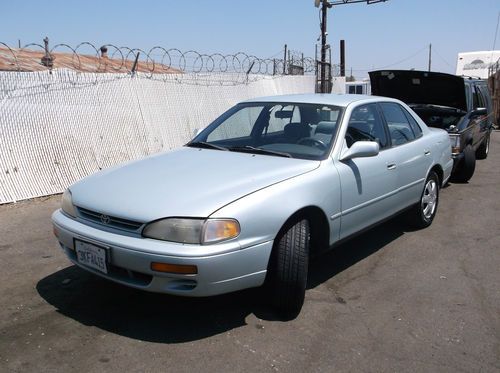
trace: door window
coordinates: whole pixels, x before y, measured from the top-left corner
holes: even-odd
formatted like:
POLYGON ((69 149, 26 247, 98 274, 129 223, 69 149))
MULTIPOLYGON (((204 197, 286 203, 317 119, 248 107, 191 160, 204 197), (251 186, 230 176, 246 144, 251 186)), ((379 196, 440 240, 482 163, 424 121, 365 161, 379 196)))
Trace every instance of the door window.
POLYGON ((349 148, 355 141, 377 141, 381 149, 388 147, 388 141, 384 125, 376 104, 369 104, 357 107, 352 112, 346 133, 346 143, 349 148))

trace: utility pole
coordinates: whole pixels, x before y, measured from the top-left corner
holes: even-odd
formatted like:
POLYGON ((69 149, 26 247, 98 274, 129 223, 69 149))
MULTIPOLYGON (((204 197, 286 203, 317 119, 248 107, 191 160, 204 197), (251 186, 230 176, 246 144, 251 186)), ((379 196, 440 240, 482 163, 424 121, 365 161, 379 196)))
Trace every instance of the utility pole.
POLYGON ((284 49, 283 67, 283 75, 286 75, 287 58, 287 44, 285 44, 284 49))
POLYGON ((345 77, 345 40, 340 40, 340 75, 341 77, 345 77))
MULTIPOLYGON (((332 8, 333 6, 360 3, 373 4, 388 1, 386 0, 314 0, 314 6, 318 8, 321 5, 321 54, 320 60, 316 65, 320 67, 319 76, 320 74, 320 93, 329 93, 331 78, 331 57, 329 62, 326 61, 327 51, 329 47, 326 40, 327 34, 327 12, 328 8, 332 8), (326 75, 328 67, 329 71, 328 80, 326 75)), ((330 54, 331 56, 331 49, 330 54)))
POLYGON ((429 72, 431 71, 431 67, 432 51, 432 44, 429 44, 429 49, 428 66, 428 70, 429 72))
POLYGON ((321 67, 320 74, 320 93, 327 93, 326 71, 327 65, 326 59, 327 43, 326 39, 327 37, 327 11, 331 6, 327 0, 323 0, 322 2, 321 15, 322 13, 321 22, 321 56, 320 69, 321 67))

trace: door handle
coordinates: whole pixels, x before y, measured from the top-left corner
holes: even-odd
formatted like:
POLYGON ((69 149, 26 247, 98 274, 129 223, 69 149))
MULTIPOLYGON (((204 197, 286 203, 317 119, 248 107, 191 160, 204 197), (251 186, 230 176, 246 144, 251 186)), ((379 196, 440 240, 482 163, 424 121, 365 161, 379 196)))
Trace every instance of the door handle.
POLYGON ((396 164, 394 163, 389 163, 388 165, 387 163, 387 168, 388 170, 392 170, 396 169, 396 164))
POLYGON ((426 155, 430 155, 431 153, 431 151, 429 150, 425 150, 424 153, 426 155))

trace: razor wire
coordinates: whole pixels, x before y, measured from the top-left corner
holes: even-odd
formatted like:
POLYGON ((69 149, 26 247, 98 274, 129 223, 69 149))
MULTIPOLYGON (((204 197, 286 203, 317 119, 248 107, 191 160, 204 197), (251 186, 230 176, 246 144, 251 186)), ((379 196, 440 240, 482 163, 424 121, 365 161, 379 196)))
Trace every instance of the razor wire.
MULTIPOLYGON (((0 47, 7 51, 13 66, 12 70, 25 71, 34 66, 33 61, 40 58, 43 53, 55 59, 64 55, 71 55, 70 69, 85 72, 107 72, 132 73, 133 61, 137 58, 141 70, 150 74, 175 73, 192 73, 196 74, 227 73, 248 75, 252 74, 267 75, 289 75, 291 65, 300 66, 303 74, 311 74, 316 72, 316 59, 309 57, 299 57, 299 52, 288 53, 288 59, 270 58, 262 58, 243 52, 228 54, 215 53, 209 54, 191 50, 185 51, 175 48, 165 48, 161 46, 153 46, 149 51, 111 44, 105 44, 101 46, 86 41, 80 43, 74 47, 64 43, 58 43, 49 49, 37 43, 29 43, 20 48, 14 48, 0 41, 0 47), (102 70, 107 64, 110 69, 102 70)), ((37 69, 52 69, 40 63, 36 65, 37 69)))

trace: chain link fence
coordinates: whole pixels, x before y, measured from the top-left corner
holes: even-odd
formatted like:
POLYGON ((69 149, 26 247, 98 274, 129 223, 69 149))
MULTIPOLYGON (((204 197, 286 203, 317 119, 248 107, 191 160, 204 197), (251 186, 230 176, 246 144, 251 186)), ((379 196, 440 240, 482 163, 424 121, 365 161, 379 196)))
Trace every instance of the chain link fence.
MULTIPOLYGON (((280 94, 314 92, 314 76, 261 76, 244 84, 211 85, 179 84, 179 82, 197 82, 201 76, 192 73, 176 74, 159 74, 152 78, 147 73, 139 72, 134 75, 123 73, 84 73, 66 69, 54 69, 50 71, 20 72, 0 72, 0 204, 36 197, 59 193, 76 181, 92 173, 135 159, 178 147, 189 141, 196 129, 203 128, 219 115, 237 102, 253 97, 280 94)), ((207 72, 206 80, 212 81, 217 77, 211 77, 207 72)))

